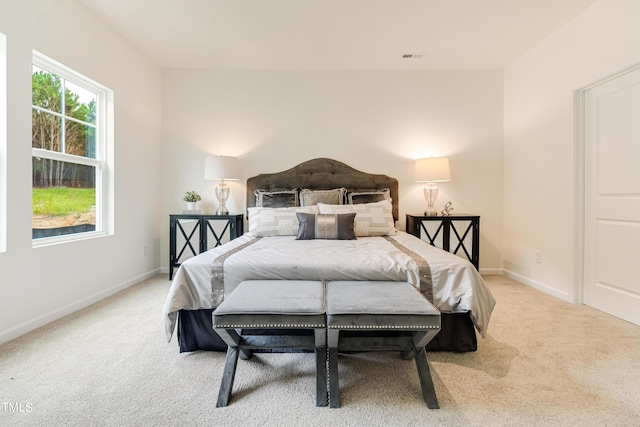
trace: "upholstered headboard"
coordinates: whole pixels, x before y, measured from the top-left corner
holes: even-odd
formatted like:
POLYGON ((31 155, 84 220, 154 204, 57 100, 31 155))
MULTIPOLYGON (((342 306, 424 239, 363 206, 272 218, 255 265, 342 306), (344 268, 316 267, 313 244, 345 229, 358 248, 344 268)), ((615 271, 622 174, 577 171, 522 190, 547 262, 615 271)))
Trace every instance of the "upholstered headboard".
POLYGON ((302 163, 290 169, 280 172, 268 174, 261 174, 247 179, 247 208, 257 206, 254 191, 258 189, 270 191, 299 189, 326 190, 343 187, 349 191, 389 189, 392 200, 393 209, 392 213, 395 220, 398 220, 398 180, 382 174, 371 174, 359 171, 341 162, 326 158, 317 158, 302 163))

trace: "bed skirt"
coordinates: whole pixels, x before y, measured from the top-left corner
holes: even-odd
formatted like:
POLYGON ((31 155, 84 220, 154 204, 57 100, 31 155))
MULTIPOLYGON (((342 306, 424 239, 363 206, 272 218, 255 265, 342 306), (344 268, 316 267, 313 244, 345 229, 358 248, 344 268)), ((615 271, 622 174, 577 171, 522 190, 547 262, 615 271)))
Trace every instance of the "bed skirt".
MULTIPOLYGON (((227 345, 212 328, 212 309, 201 309, 199 310, 180 310, 178 318, 178 340, 180 352, 190 352, 199 350, 206 351, 227 351, 227 345)), ((472 352, 477 350, 477 341, 475 328, 468 312, 466 313, 441 313, 441 330, 426 347, 426 351, 472 352)), ((254 334, 260 334, 266 331, 255 330, 254 334)))

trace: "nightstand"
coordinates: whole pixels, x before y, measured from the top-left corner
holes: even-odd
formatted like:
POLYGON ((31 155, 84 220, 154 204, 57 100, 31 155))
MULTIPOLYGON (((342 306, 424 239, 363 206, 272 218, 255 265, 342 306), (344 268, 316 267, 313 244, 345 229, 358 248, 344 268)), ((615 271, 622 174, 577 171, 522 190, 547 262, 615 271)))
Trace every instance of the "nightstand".
POLYGON ((170 215, 170 273, 169 280, 172 280, 174 268, 179 267, 184 260, 243 235, 243 214, 215 215, 185 214, 170 215))
POLYGON ((406 214, 406 232, 412 234, 421 239, 435 246, 452 253, 465 257, 479 270, 479 252, 480 216, 464 214, 455 214, 447 216, 432 216, 416 215, 406 214))

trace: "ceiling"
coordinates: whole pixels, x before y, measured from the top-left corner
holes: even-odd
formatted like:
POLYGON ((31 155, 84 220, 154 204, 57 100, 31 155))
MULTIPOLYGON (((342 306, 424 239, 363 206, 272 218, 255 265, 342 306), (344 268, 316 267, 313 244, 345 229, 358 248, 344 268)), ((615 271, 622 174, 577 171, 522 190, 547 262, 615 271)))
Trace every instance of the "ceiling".
POLYGON ((597 0, 107 0, 78 0, 157 64, 167 68, 280 69, 358 70, 367 69, 501 69, 587 8, 597 0), (401 58, 406 54, 412 54, 412 58, 401 58))

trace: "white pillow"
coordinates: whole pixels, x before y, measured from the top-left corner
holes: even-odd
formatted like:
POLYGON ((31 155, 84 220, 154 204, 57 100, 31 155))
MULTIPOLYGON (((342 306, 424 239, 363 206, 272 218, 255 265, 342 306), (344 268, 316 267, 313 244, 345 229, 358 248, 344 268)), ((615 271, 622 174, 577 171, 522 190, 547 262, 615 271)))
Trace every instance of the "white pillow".
POLYGON ((319 212, 317 206, 310 206, 306 207, 289 207, 277 208, 255 207, 248 207, 249 234, 256 237, 277 236, 296 236, 298 231, 298 220, 296 214, 298 212, 317 214, 319 212))
POLYGON ((392 211, 392 204, 390 200, 378 201, 380 202, 351 205, 331 205, 319 203, 317 206, 321 214, 333 214, 356 213, 354 224, 355 235, 358 237, 395 235, 396 231, 392 211))

